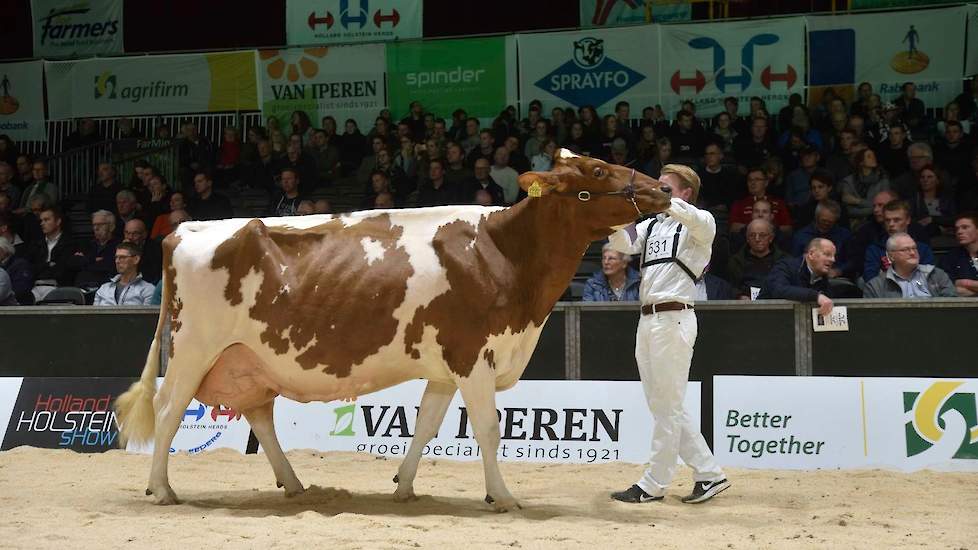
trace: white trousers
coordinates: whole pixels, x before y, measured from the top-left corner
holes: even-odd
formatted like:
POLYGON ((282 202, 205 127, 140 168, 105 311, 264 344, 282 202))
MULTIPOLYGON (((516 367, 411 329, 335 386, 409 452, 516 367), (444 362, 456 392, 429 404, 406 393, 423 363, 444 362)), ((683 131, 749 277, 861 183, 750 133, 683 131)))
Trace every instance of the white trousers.
POLYGON ((724 478, 723 472, 716 462, 699 429, 683 405, 698 327, 694 310, 670 311, 641 316, 636 339, 636 359, 643 387, 654 422, 649 466, 636 484, 651 496, 662 496, 674 477, 679 457, 694 470, 694 481, 716 481, 724 478))

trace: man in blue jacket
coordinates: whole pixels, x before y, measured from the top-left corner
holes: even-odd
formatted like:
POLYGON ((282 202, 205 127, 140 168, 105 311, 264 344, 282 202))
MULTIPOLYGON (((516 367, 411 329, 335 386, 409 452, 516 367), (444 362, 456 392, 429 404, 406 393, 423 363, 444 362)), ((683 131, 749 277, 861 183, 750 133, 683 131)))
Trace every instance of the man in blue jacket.
POLYGON ((809 243, 804 256, 797 258, 784 258, 775 265, 765 282, 758 297, 760 299, 783 299, 801 302, 817 302, 821 315, 829 315, 834 304, 828 296, 830 274, 835 262, 836 247, 829 239, 815 238, 809 243))
MULTIPOLYGON (((886 231, 886 235, 881 236, 878 241, 869 245, 866 250, 864 261, 863 280, 867 283, 875 278, 880 272, 889 266, 884 264, 886 256, 886 241, 890 236, 900 233, 907 233, 911 220, 911 209, 909 203, 903 200, 894 200, 884 205, 883 222, 886 231)), ((928 244, 918 239, 915 239, 920 258, 920 264, 935 265, 935 258, 932 250, 928 244)))

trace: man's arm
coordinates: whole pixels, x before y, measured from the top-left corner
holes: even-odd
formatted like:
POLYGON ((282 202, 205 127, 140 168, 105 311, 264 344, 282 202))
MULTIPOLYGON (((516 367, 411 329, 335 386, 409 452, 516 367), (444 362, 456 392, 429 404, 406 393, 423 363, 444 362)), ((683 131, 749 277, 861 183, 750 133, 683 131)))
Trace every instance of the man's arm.
POLYGON ((7 273, 4 269, 0 269, 0 303, 1 303, 9 299, 13 294, 11 279, 7 273))
POLYGON ((978 296, 978 280, 963 279, 959 279, 954 282, 956 292, 958 297, 973 297, 978 296))
POLYGON ((942 269, 935 267, 932 276, 936 279, 938 294, 939 297, 958 297, 956 286, 947 274, 942 269))
POLYGON ((790 271, 792 262, 783 260, 776 263, 772 270, 765 281, 765 289, 764 295, 769 298, 790 300, 800 302, 814 302, 818 301, 819 294, 816 290, 793 285, 790 271))
POLYGON ((699 209, 681 199, 675 197, 671 199, 671 205, 667 211, 669 215, 675 218, 687 228, 691 237, 702 244, 711 245, 716 234, 716 223, 712 214, 708 211, 699 209))
POLYGON ((609 242, 614 250, 626 254, 633 255, 641 253, 645 243, 652 220, 652 219, 636 223, 629 224, 609 236, 609 242))

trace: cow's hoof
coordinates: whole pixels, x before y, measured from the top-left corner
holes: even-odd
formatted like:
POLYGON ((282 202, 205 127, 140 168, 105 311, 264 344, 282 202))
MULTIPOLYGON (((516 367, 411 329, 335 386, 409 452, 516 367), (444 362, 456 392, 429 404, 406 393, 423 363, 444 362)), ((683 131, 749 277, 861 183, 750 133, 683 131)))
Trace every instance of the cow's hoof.
POLYGON ((180 504, 173 490, 168 486, 160 490, 147 489, 145 493, 149 496, 153 496, 153 503, 157 505, 171 505, 180 504))
POLYGON ((495 512, 502 513, 522 508, 516 499, 512 497, 498 500, 487 494, 484 501, 489 504, 495 512))
POLYGON ((412 489, 404 489, 398 488, 394 493, 393 497, 396 502, 409 502, 418 500, 418 498, 412 489))
POLYGON ((399 476, 397 473, 393 478, 392 480, 395 484, 399 483, 399 476))
MULTIPOLYGON (((285 492, 285 497, 290 498, 295 497, 304 493, 305 489, 300 483, 297 487, 291 488, 286 487, 285 492)), ((283 487, 285 485, 280 483, 279 487, 283 487)))

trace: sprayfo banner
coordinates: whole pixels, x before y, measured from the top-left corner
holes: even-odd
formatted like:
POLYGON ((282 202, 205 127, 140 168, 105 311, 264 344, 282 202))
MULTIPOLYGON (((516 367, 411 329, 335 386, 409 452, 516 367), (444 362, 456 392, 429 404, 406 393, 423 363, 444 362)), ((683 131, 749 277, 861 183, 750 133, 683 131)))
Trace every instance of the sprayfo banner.
POLYGON ((968 7, 859 15, 808 17, 810 86, 812 95, 819 97, 829 87, 845 98, 853 98, 855 86, 864 81, 871 83, 884 100, 892 100, 899 96, 901 84, 908 81, 916 84, 918 97, 929 106, 942 106, 960 92, 962 69, 964 63, 965 23, 968 7))
POLYGON ((31 4, 33 17, 34 55, 38 57, 78 57, 91 55, 123 53, 123 0, 32 0, 31 4))
POLYGON ((758 468, 793 469, 883 467, 907 471, 923 469, 978 471, 978 416, 976 412, 977 379, 953 380, 910 378, 867 378, 714 376, 714 448, 718 461, 724 465, 758 468))
POLYGON ((45 72, 47 77, 49 114, 52 120, 88 116, 112 116, 250 110, 258 109, 255 70, 255 55, 253 51, 242 52, 136 57, 132 58, 100 58, 81 61, 45 62, 45 72))
POLYGON ((556 107, 593 105, 600 112, 611 110, 618 101, 628 101, 636 112, 645 106, 657 103, 658 91, 656 82, 658 58, 657 49, 659 26, 641 27, 518 35, 521 101, 524 105, 533 99, 541 99, 545 113, 556 107))
POLYGON ((407 115, 410 102, 418 100, 426 110, 447 118, 457 108, 464 108, 470 116, 493 119, 509 104, 516 104, 516 42, 514 36, 388 44, 387 52, 388 99, 395 117, 399 118, 407 115))
POLYGON ((422 0, 287 0, 287 40, 289 45, 302 46, 331 43, 369 42, 416 38, 422 37, 422 0))
MULTIPOLYGON (((514 388, 496 394, 496 404, 500 425, 501 441, 498 454, 501 460, 514 461, 584 463, 603 463, 615 461, 642 463, 649 458, 652 422, 641 384, 637 382, 571 381, 521 381, 514 388)), ((351 403, 338 402, 301 404, 279 397, 276 404, 275 421, 278 438, 283 449, 313 449, 325 451, 347 451, 399 458, 406 454, 415 431, 417 411, 426 383, 420 379, 361 397, 351 403)), ((424 449, 423 457, 460 460, 481 460, 481 451, 475 439, 461 395, 457 392, 436 436, 424 449)), ((697 424, 700 417, 700 382, 690 382, 686 394, 685 406, 697 424)))
POLYGON ((698 115, 711 115, 723 110, 723 98, 730 96, 738 97, 743 105, 754 95, 765 100, 769 113, 775 113, 786 104, 789 94, 804 92, 804 19, 798 18, 773 20, 663 26, 661 32, 661 81, 662 104, 671 117, 677 111, 682 101, 691 100, 696 106, 698 115))
POLYGON ((364 131, 372 126, 375 118, 386 105, 384 90, 385 50, 382 44, 349 47, 330 47, 278 50, 263 50, 259 52, 261 79, 261 106, 264 116, 278 118, 281 128, 288 128, 292 111, 304 111, 310 116, 314 126, 319 126, 322 117, 332 115, 342 128, 344 118, 354 118, 364 131))
POLYGON ((45 140, 47 136, 44 115, 42 61, 0 64, 0 134, 6 134, 16 141, 38 141, 45 140))
POLYGON ((655 22, 660 23, 668 22, 689 21, 691 17, 691 4, 686 2, 673 4, 658 4, 650 0, 580 0, 580 26, 584 28, 612 26, 633 25, 655 22))

